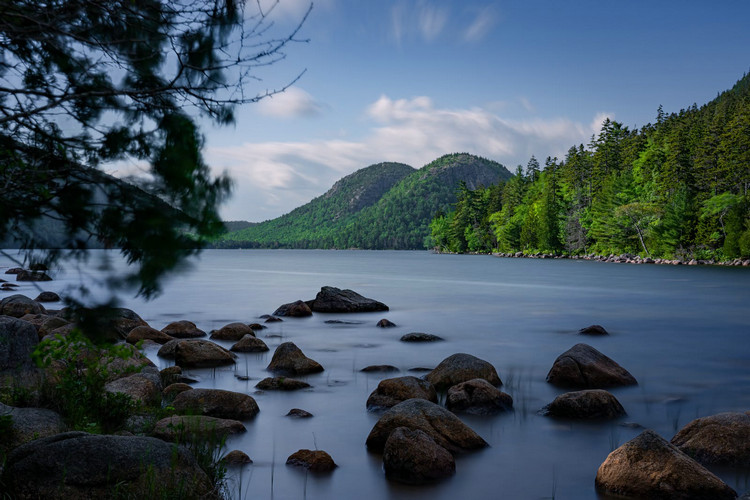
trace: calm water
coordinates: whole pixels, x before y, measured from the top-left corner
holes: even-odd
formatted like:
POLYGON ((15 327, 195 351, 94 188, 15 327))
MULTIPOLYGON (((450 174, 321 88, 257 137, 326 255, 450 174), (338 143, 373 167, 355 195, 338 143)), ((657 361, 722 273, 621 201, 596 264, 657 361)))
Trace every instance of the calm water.
MULTIPOLYGON (((235 321, 250 322, 286 302, 313 298, 322 285, 349 288, 390 305, 390 313, 317 315, 303 319, 288 319, 259 333, 272 350, 264 354, 241 354, 235 368, 191 371, 200 380, 195 387, 215 387, 253 394, 262 412, 247 424, 248 433, 228 439, 228 449, 242 449, 255 461, 235 473, 229 485, 236 498, 418 498, 595 499, 594 476, 609 452, 642 431, 634 424, 653 429, 668 439, 691 419, 720 412, 750 410, 750 268, 644 266, 576 261, 502 259, 486 256, 435 255, 425 252, 359 251, 206 251, 189 270, 167 283, 164 294, 152 302, 126 298, 124 305, 135 310, 157 330, 176 319, 188 319, 207 331, 235 321), (491 445, 488 449, 457 457, 457 474, 451 479, 428 487, 407 487, 385 480, 380 456, 366 452, 364 441, 379 415, 366 412, 364 401, 382 378, 409 374, 410 367, 435 367, 445 356, 464 351, 494 364, 515 404, 515 412, 489 417, 460 417, 491 445), (545 383, 545 375, 558 355, 580 341, 591 344, 629 370, 640 381, 637 387, 612 390, 629 414, 616 422, 595 424, 553 420, 535 413, 562 391, 545 383), (304 378, 314 389, 297 393, 256 393, 254 385, 264 377, 275 346, 290 340, 326 368, 322 373, 304 378), (316 448, 328 451, 340 467, 330 475, 316 476, 285 465, 286 457, 301 448, 316 448), (398 342, 403 334, 416 331, 441 335, 446 342, 417 345, 398 342), (373 364, 393 364, 402 370, 400 375, 365 375, 358 370, 373 364), (612 333, 606 338, 580 338, 577 329, 599 323, 612 333), (283 416, 292 408, 302 408, 316 415, 310 419, 294 419, 283 416), (399 326, 392 329, 377 329, 374 324, 384 316, 399 326), (331 319, 363 321, 357 325, 324 324, 331 319), (250 381, 239 381, 234 374, 250 376, 250 381)), ((716 472, 740 493, 750 490, 750 470, 722 470, 716 472)), ((69 269, 43 288, 60 292, 78 279, 79 274, 69 269)), ((34 297, 38 290, 25 283, 18 292, 34 297)), ((97 276, 95 253, 85 279, 97 276)), ((171 364, 149 351, 149 355, 161 368, 171 364)))

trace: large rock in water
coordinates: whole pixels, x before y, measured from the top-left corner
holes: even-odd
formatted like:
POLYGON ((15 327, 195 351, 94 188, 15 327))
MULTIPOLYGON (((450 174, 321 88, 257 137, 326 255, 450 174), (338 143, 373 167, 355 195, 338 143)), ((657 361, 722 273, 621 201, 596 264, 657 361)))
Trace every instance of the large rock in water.
POLYGON ((229 349, 232 351, 235 352, 264 352, 269 351, 268 346, 261 339, 257 338, 253 335, 245 335, 229 349))
POLYGON ((370 411, 390 408, 403 401, 415 398, 428 400, 434 403, 438 403, 437 393, 433 385, 428 381, 411 376, 383 379, 367 399, 366 406, 370 411))
POLYGON ((453 412, 461 412, 480 415, 489 415, 505 411, 509 411, 513 409, 513 400, 510 395, 501 391, 484 379, 477 378, 452 386, 448 391, 446 401, 446 408, 453 412))
POLYGON ((433 370, 424 377, 429 381, 439 390, 445 390, 454 385, 478 378, 486 380, 491 384, 497 386, 502 384, 501 380, 494 366, 488 362, 469 354, 461 353, 457 353, 452 355, 445 359, 433 370))
POLYGON ((206 336, 205 332, 197 327, 193 322, 185 320, 180 320, 169 323, 160 331, 174 338, 185 339, 192 339, 206 336))
POLYGON ((329 286, 323 286, 314 299, 306 302, 313 312, 330 313, 365 312, 382 311, 389 311, 388 306, 378 301, 364 297, 354 291, 346 289, 344 290, 329 286))
POLYGON ((226 419, 245 420, 254 417, 260 411, 256 402, 251 396, 242 393, 218 389, 211 389, 197 388, 192 390, 181 392, 175 398, 172 405, 178 413, 187 414, 197 414, 226 419))
POLYGON ((406 427, 413 430, 418 429, 423 431, 428 435, 439 445, 453 453, 477 449, 487 446, 486 442, 452 413, 439 405, 422 399, 410 399, 396 405, 382 415, 367 437, 366 444, 369 450, 382 453, 388 438, 393 431, 399 427, 406 427))
POLYGON ((580 343, 560 355, 555 361, 547 376, 547 382, 557 386, 587 389, 600 389, 619 386, 637 385, 636 379, 626 370, 614 361, 594 348, 586 344, 580 343))
POLYGON ((69 432, 32 441, 16 449, 9 454, 3 473, 2 480, 11 498, 60 498, 83 499, 111 498, 115 492, 123 498, 150 498, 159 497, 202 498, 213 490, 211 482, 190 453, 185 449, 155 438, 130 436, 93 435, 82 432, 69 432))
POLYGON ((701 463, 709 465, 725 465, 746 467, 750 465, 750 412, 727 412, 694 420, 689 423, 672 438, 671 443, 701 463))
POLYGON ((451 453, 437 443, 426 433, 418 429, 414 430, 404 427, 399 427, 392 432, 386 441, 383 454, 383 462, 386 475, 389 479, 410 484, 421 484, 435 481, 453 475, 455 471, 455 461, 451 453))
MULTIPOLYGON (((174 346, 175 363, 184 368, 207 368, 227 365, 235 363, 235 355, 228 350, 212 342, 203 340, 179 340, 174 346)), ((163 349, 171 343, 167 343, 161 348, 163 349)))
POLYGON ((565 393, 555 398, 552 403, 542 409, 542 414, 549 416, 576 419, 611 419, 626 415, 625 410, 619 402, 612 394, 605 390, 595 389, 597 390, 587 390, 565 393))
POLYGON ((595 483, 597 491, 627 498, 644 499, 687 500, 691 499, 734 500, 737 495, 735 491, 704 467, 651 430, 646 430, 638 436, 610 453, 597 472, 595 483))
POLYGON ((299 317, 306 317, 312 315, 312 311, 309 305, 303 301, 299 300, 292 303, 284 304, 278 308, 273 313, 274 316, 299 317))
POLYGON ((11 317, 19 318, 27 314, 46 314, 46 309, 39 303, 21 294, 15 294, 1 299, 0 302, 0 315, 13 316, 11 317))
POLYGON ((239 322, 235 322, 226 325, 217 330, 212 331, 210 338, 214 340, 224 340, 237 342, 247 335, 255 336, 255 333, 249 325, 239 322))
POLYGON ((337 466, 330 455, 326 452, 322 450, 315 450, 301 449, 289 456, 286 462, 287 465, 300 466, 308 469, 313 472, 329 472, 336 468, 337 466))
POLYGON ((275 351, 271 361, 267 368, 269 371, 292 375, 301 375, 320 372, 325 369, 317 362, 306 357, 302 351, 292 342, 286 342, 279 345, 275 351))

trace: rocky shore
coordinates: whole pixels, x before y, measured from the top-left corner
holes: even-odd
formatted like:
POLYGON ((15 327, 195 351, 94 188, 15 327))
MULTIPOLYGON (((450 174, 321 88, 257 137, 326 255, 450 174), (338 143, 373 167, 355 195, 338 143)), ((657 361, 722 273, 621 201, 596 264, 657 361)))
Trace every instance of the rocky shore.
POLYGON ((741 259, 739 258, 727 261, 689 259, 689 260, 653 258, 631 254, 607 255, 588 254, 584 255, 551 254, 539 252, 535 253, 514 252, 516 253, 493 253, 492 255, 496 257, 507 258, 552 259, 564 259, 594 261, 612 263, 641 264, 674 265, 687 265, 691 266, 704 265, 733 266, 750 267, 750 259, 741 259))

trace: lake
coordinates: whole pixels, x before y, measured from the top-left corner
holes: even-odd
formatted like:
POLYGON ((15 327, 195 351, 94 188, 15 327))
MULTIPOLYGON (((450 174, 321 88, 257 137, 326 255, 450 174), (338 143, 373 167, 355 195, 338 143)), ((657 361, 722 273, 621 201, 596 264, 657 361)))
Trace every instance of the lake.
MULTIPOLYGON (((312 299, 324 284, 353 290, 391 306, 389 313, 319 314, 303 319, 288 318, 257 334, 272 350, 262 354, 241 354, 234 368, 189 371, 201 386, 251 393, 262 411, 247 424, 248 433, 228 438, 227 449, 243 449, 255 462, 233 472, 228 485, 234 498, 365 498, 454 499, 458 498, 595 499, 594 476, 609 452, 649 427, 668 439, 693 418, 729 411, 748 411, 750 402, 750 268, 634 265, 565 260, 502 259, 489 256, 437 255, 422 251, 210 250, 194 260, 192 267, 167 282, 163 294, 151 302, 125 297, 122 304, 138 312, 151 326, 160 329, 173 320, 188 319, 206 331, 237 321, 249 323, 290 301, 312 299), (366 451, 365 440, 380 414, 365 411, 366 398, 383 378, 410 375, 409 368, 436 366, 443 358, 462 351, 493 363, 514 401, 514 412, 484 417, 459 416, 491 445, 487 449, 457 457, 455 477, 432 486, 408 487, 385 479, 380 456, 366 451), (565 391, 545 383, 546 374, 557 356, 579 342, 589 343, 631 372, 640 384, 612 390, 629 415, 616 421, 591 423, 558 420, 538 415, 537 411, 565 391), (265 370, 277 345, 290 340, 326 368, 324 372, 302 378, 314 388, 292 393, 256 392, 255 383, 269 375, 265 370), (318 476, 285 465, 286 457, 301 448, 326 450, 339 466, 331 475, 318 476), (398 339, 408 332, 429 332, 447 339, 442 343, 406 344, 398 339), (592 324, 602 324, 612 335, 605 337, 582 337, 576 331, 592 324), (361 368, 382 364, 396 365, 400 374, 364 374, 361 368), (311 419, 293 419, 284 415, 294 407, 314 413, 311 419), (381 330, 374 323, 386 317, 398 327, 381 330), (346 320, 360 324, 326 324, 325 320, 346 320)), ((57 273, 56 281, 42 284, 43 289, 61 292, 82 277, 87 282, 101 275, 95 264, 106 252, 92 252, 92 260, 82 274, 72 268, 57 273)), ((740 494, 750 490, 750 470, 713 470, 740 494)), ((17 292, 36 297, 35 284, 23 283, 17 292)), ((147 354, 161 368, 171 365, 149 349, 147 354)), ((0 266, 12 265, 2 258, 0 266)))

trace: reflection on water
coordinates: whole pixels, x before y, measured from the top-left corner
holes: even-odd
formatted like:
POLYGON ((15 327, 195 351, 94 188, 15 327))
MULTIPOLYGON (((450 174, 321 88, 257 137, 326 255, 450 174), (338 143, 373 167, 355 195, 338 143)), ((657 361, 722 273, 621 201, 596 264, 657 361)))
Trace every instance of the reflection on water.
MULTIPOLYGON (((194 386, 221 388, 253 394, 262 410, 247 426, 248 433, 228 439, 228 449, 243 449, 255 462, 235 471, 230 485, 235 498, 517 498, 596 499, 593 483, 596 470, 609 452, 649 427, 668 439, 691 419, 725 411, 750 410, 750 313, 750 269, 652 266, 570 261, 503 259, 484 256, 435 255, 424 252, 308 251, 206 251, 189 271, 169 281, 162 296, 148 304, 134 298, 124 301, 158 330, 175 319, 188 319, 207 332, 234 321, 253 322, 283 303, 312 298, 324 284, 352 289, 390 305, 389 313, 342 315, 324 314, 272 324, 259 335, 273 351, 261 354, 241 354, 235 367, 189 372, 200 381, 194 386), (455 352, 467 352, 493 363, 503 380, 503 390, 513 396, 515 412, 492 417, 460 416, 491 445, 488 449, 457 457, 457 474, 450 480, 426 487, 410 487, 386 481, 379 456, 366 452, 364 441, 379 416, 364 410, 367 397, 383 378, 413 374, 409 369, 431 367, 455 352), (545 384, 545 376, 556 356, 580 341, 589 343, 628 369, 640 381, 638 386, 612 390, 629 415, 612 423, 587 423, 553 420, 536 413, 562 391, 545 384), (256 393, 255 384, 264 377, 275 346, 290 340, 326 368, 322 373, 304 377, 313 389, 290 393, 256 393), (301 448, 316 448, 328 451, 340 467, 330 476, 317 476, 285 465, 286 457, 301 448), (446 342, 417 345, 398 342, 403 334, 417 331, 440 335, 446 342), (593 324, 604 325, 611 337, 578 337, 577 329, 593 324), (361 373, 364 366, 394 364, 401 373, 361 373), (315 415, 308 420, 285 417, 291 408, 301 408, 315 415), (375 323, 384 316, 399 326, 389 329, 375 328, 375 323), (362 324, 325 323, 331 319, 362 324)), ((748 470, 716 469, 717 473, 740 493, 748 490, 748 470)), ((78 272, 68 268, 43 288, 58 292, 78 279, 78 272)), ((151 350, 147 353, 161 368, 170 365, 151 350)), ((37 296, 32 284, 22 284, 19 293, 37 296)), ((92 264, 85 279, 94 279, 99 271, 92 264)))

